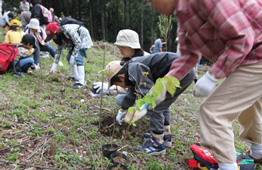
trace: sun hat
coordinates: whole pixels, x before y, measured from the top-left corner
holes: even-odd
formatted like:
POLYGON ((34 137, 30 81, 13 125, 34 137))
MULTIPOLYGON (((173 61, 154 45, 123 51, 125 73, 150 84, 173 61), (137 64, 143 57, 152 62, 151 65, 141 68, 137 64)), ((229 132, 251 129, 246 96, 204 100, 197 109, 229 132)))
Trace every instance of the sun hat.
POLYGON ((118 46, 122 46, 129 47, 133 49, 140 49, 141 47, 139 42, 139 38, 138 34, 134 31, 129 29, 124 29, 119 31, 117 36, 116 41, 114 44, 118 46))
POLYGON ((45 41, 46 41, 46 42, 51 40, 55 34, 59 31, 59 28, 58 23, 54 22, 50 23, 46 26, 46 31, 47 37, 45 41))
POLYGON ((108 80, 109 88, 111 85, 111 79, 123 68, 123 64, 122 66, 121 61, 113 61, 111 62, 107 65, 103 71, 107 76, 108 80))
POLYGON ((16 19, 12 19, 10 22, 10 26, 20 26, 20 21, 16 19))
POLYGON ((40 29, 39 22, 39 20, 35 18, 32 18, 29 23, 28 27, 32 29, 40 29))

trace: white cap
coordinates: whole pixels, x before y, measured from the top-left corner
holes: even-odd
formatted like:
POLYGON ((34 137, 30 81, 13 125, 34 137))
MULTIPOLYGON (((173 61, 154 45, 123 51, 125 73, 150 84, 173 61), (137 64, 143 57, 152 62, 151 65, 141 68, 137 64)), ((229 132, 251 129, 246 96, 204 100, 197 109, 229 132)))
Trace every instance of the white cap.
POLYGON ((129 29, 124 29, 119 31, 117 36, 116 41, 114 44, 118 46, 122 46, 129 47, 133 49, 140 49, 141 47, 139 42, 139 38, 138 34, 134 31, 129 29))
POLYGON ((32 18, 30 21, 30 22, 28 26, 29 27, 32 29, 40 29, 39 22, 39 20, 35 18, 32 18))

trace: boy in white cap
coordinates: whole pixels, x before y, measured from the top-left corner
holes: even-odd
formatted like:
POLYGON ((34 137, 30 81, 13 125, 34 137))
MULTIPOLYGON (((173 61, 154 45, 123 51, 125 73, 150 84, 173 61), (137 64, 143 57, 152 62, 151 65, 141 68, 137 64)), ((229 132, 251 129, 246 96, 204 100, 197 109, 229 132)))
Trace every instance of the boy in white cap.
MULTIPOLYGON (((121 104, 121 112, 123 113, 120 117, 119 122, 121 123, 124 121, 129 122, 131 121, 130 116, 133 113, 127 113, 127 109, 135 104, 136 99, 138 94, 142 97, 146 95, 150 90, 153 86, 157 79, 165 76, 174 60, 178 59, 179 55, 175 53, 170 53, 165 52, 161 53, 153 54, 146 56, 133 58, 123 65, 120 61, 114 61, 109 63, 104 70, 108 77, 109 85, 117 85, 124 88, 128 88, 128 91, 121 104), (143 76, 144 71, 148 73, 148 76, 143 76)), ((140 110, 142 112, 136 112, 133 118, 134 121, 139 119, 146 114, 149 119, 150 117, 150 130, 152 131, 152 135, 147 135, 148 139, 149 140, 137 149, 144 151, 149 155, 156 155, 165 154, 165 146, 171 146, 171 138, 170 117, 171 115, 170 110, 170 106, 185 89, 190 85, 193 80, 195 75, 194 70, 191 70, 180 83, 181 88, 177 88, 177 89, 173 97, 170 93, 165 93, 162 98, 162 102, 158 102, 156 107, 152 110, 145 108, 140 110)))

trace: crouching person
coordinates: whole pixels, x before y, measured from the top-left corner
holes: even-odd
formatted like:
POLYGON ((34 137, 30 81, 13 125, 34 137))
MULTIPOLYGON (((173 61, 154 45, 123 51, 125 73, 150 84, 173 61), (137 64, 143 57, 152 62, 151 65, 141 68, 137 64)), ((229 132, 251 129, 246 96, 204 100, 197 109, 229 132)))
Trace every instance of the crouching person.
POLYGON ((71 88, 75 89, 84 88, 86 85, 85 78, 84 61, 84 57, 86 57, 87 59, 86 53, 86 49, 91 48, 93 45, 88 29, 82 26, 75 24, 67 24, 60 27, 59 28, 58 23, 54 22, 55 23, 49 23, 46 28, 47 37, 46 41, 53 39, 54 41, 57 45, 56 56, 55 54, 54 62, 51 68, 50 72, 55 72, 57 69, 57 64, 60 60, 61 55, 63 48, 70 48, 67 58, 72 70, 74 79, 76 82, 71 88))
MULTIPOLYGON (((179 55, 175 53, 164 52, 148 55, 148 56, 132 58, 130 61, 122 65, 121 61, 114 61, 109 63, 104 70, 108 77, 110 85, 117 85, 128 89, 127 95, 124 98, 117 116, 117 120, 120 124, 124 121, 129 122, 131 113, 127 113, 127 109, 135 104, 136 97, 138 93, 142 97, 146 95, 150 90, 153 86, 157 79, 165 76, 169 72, 170 67, 174 60, 178 59, 179 55), (146 77, 143 73, 148 72, 148 74, 146 77)), ((139 150, 144 151, 149 155, 156 155, 165 154, 166 150, 165 151, 166 146, 171 146, 172 141, 171 140, 170 116, 171 118, 170 106, 185 89, 191 84, 194 79, 195 71, 191 70, 180 82, 181 88, 177 88, 174 96, 166 92, 164 96, 154 109, 151 110, 146 108, 141 110, 141 112, 146 111, 147 116, 150 120, 150 130, 153 134, 145 134, 144 136, 148 138, 148 141, 143 144, 144 145, 138 147, 139 150)), ((134 115, 133 120, 139 119, 146 114, 139 113, 134 115)))
POLYGON ((25 34, 22 38, 21 42, 18 46, 18 53, 14 62, 14 69, 15 75, 22 76, 24 76, 19 72, 27 73, 28 69, 30 68, 35 69, 34 60, 32 54, 34 53, 34 49, 36 40, 34 36, 29 34, 25 34))

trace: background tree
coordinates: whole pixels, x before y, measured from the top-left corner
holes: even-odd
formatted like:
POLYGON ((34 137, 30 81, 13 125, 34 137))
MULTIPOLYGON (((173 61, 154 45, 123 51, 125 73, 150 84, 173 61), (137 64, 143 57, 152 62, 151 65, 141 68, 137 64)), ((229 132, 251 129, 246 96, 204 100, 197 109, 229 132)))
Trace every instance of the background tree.
POLYGON ((166 38, 166 49, 168 46, 168 37, 169 39, 168 35, 170 31, 170 29, 171 31, 173 27, 172 22, 172 16, 168 17, 164 15, 160 15, 158 16, 159 20, 158 23, 158 27, 160 31, 160 34, 165 36, 166 38))
MULTIPOLYGON (((167 38, 168 45, 166 48, 167 51, 176 51, 176 30, 177 26, 175 18, 173 16, 165 18, 152 10, 150 3, 146 0, 61 0, 57 1, 53 0, 42 0, 42 4, 48 8, 52 7, 55 11, 55 13, 59 18, 63 13, 65 17, 66 16, 71 16, 75 18, 84 22, 86 26, 89 30, 93 40, 100 41, 115 42, 117 33, 121 29, 125 29, 127 28, 135 30, 140 36, 141 45, 145 51, 149 51, 150 46, 153 44, 155 39, 161 34, 165 35, 167 38), (162 25, 160 30, 159 25, 162 25)), ((9 0, 5 2, 6 9, 14 7, 19 8, 19 3, 21 0, 9 0)))

